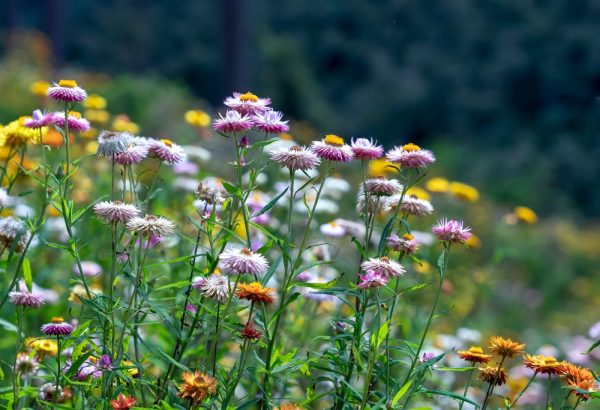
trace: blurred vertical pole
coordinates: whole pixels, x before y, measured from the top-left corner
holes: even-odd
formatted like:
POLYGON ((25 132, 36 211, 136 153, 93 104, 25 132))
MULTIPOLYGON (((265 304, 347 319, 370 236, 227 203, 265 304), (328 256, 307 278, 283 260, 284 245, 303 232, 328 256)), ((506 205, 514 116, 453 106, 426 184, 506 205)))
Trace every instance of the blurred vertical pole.
POLYGON ((46 7, 44 11, 45 29, 47 35, 52 45, 53 59, 55 68, 60 67, 64 61, 64 52, 65 36, 67 5, 65 4, 67 0, 46 0, 44 3, 46 7))
POLYGON ((229 95, 233 91, 238 91, 243 92, 250 88, 249 79, 249 39, 248 14, 249 6, 253 2, 250 0, 222 0, 224 24, 222 24, 224 32, 224 62, 225 66, 223 70, 225 77, 222 83, 225 88, 222 95, 229 95))

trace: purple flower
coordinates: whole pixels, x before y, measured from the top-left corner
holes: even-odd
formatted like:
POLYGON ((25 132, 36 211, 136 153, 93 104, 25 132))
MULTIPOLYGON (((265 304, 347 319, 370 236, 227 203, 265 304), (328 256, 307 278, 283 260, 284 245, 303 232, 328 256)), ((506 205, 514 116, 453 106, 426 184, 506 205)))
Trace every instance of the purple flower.
POLYGON ((100 358, 97 363, 97 365, 99 368, 108 370, 112 369, 112 359, 109 355, 105 354, 103 354, 100 358))
POLYGON ((272 101, 268 98, 260 98, 249 92, 242 94, 238 92, 235 92, 232 97, 227 97, 224 102, 226 106, 238 112, 243 115, 253 115, 264 112, 270 109, 268 106, 272 101))
POLYGON ((271 159, 279 163, 282 167, 286 167, 290 170, 294 171, 299 170, 306 171, 314 169, 319 165, 320 161, 319 157, 313 152, 305 147, 295 146, 287 147, 276 148, 270 152, 271 159))
POLYGON ((52 99, 57 101, 68 102, 82 102, 87 98, 87 94, 85 90, 78 86, 77 82, 73 80, 60 80, 58 83, 48 89, 48 96, 52 99))
POLYGON ((397 163, 408 168, 425 167, 435 161, 435 157, 431 151, 423 149, 416 145, 411 143, 399 147, 395 147, 386 154, 386 158, 391 162, 397 163))
POLYGON ((151 140, 149 144, 149 152, 155 157, 166 163, 171 164, 176 164, 182 162, 186 156, 184 151, 182 147, 172 141, 168 139, 162 139, 158 140, 151 140))
POLYGON ((349 162, 355 157, 351 147, 345 144, 343 138, 333 134, 329 134, 319 141, 312 141, 311 149, 318 157, 337 162, 349 162))
POLYGON ((372 270, 368 270, 366 275, 358 275, 361 281, 358 285, 359 288, 364 289, 377 288, 385 286, 387 283, 387 277, 383 275, 372 270))
POLYGON ((351 148, 353 152, 356 159, 363 160, 371 160, 381 158, 383 154, 384 150, 382 146, 376 144, 376 142, 371 139, 361 138, 355 139, 357 140, 351 139, 351 148))
POLYGON ((267 133, 277 134, 289 131, 288 121, 282 121, 283 113, 276 111, 266 111, 263 113, 259 113, 254 116, 254 123, 255 127, 264 132, 267 133))
POLYGON ((30 128, 42 128, 42 127, 54 124, 54 113, 44 113, 38 109, 32 112, 32 118, 25 120, 23 126, 30 128))
POLYGON ((45 303, 44 299, 41 295, 35 294, 26 290, 24 291, 13 291, 8 294, 10 302, 17 306, 29 307, 34 309, 38 308, 45 303))
POLYGON ((47 335, 53 335, 58 336, 63 335, 67 335, 71 334, 74 329, 70 324, 66 323, 62 317, 54 317, 50 323, 42 325, 41 331, 47 335))
POLYGON ((393 234, 388 237, 386 244, 389 248, 393 250, 399 252, 403 252, 408 255, 414 254, 419 248, 419 243, 412 234, 404 234, 401 238, 397 234, 393 234))
POLYGON ((470 227, 465 227, 462 221, 443 219, 444 220, 439 220, 437 224, 433 226, 432 231, 437 238, 441 241, 449 243, 463 243, 469 239, 472 235, 470 227))
POLYGON ((244 132, 252 128, 254 124, 253 120, 247 115, 241 115, 238 111, 228 110, 224 118, 221 113, 219 114, 220 118, 215 120, 213 124, 214 129, 219 132, 228 133, 244 132))
MULTIPOLYGON (((81 117, 80 113, 73 112, 69 112, 67 116, 67 120, 69 131, 81 132, 85 132, 90 129, 90 125, 89 121, 81 117)), ((61 128, 65 129, 65 118, 64 113, 60 112, 56 112, 51 114, 53 118, 52 120, 53 124, 61 128)))
POLYGON ((192 162, 186 161, 175 164, 174 163, 173 170, 176 174, 185 174, 194 175, 198 173, 199 169, 198 164, 197 166, 194 162, 192 162))

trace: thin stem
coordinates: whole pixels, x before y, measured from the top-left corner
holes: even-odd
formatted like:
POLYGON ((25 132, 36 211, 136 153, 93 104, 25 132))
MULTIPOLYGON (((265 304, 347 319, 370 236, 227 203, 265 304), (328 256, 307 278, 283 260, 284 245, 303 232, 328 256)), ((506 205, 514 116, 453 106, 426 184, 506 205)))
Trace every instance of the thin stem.
MULTIPOLYGON (((472 380, 472 378, 475 368, 472 368, 469 372, 469 373, 466 385, 463 393, 463 397, 467 398, 467 394, 472 380)), ((464 401, 461 401, 460 405, 459 406, 459 410, 462 410, 463 404, 464 406, 464 401)))
POLYGON ((500 373, 502 369, 502 366, 506 358, 506 356, 502 356, 501 360, 497 368, 497 370, 495 376, 493 380, 489 385, 484 400, 481 410, 485 410, 487 407, 491 398, 500 373))
POLYGON ((511 409, 514 405, 515 406, 518 401, 524 393, 530 386, 536 377, 538 373, 534 372, 533 376, 531 378, 521 391, 519 393, 515 399, 515 400, 510 403, 507 407, 507 409, 511 409))

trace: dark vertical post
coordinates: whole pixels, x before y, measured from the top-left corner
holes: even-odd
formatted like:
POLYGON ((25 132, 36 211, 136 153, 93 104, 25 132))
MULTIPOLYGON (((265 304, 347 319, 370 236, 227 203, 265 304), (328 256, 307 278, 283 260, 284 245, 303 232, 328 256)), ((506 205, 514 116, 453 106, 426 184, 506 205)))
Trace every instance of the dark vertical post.
POLYGON ((67 24, 66 14, 68 10, 67 0, 45 0, 45 19, 46 23, 45 30, 48 37, 51 43, 52 47, 55 67, 60 67, 64 61, 65 41, 66 24, 67 24))
POLYGON ((224 33, 224 62, 225 66, 223 72, 225 76, 223 84, 226 89, 222 93, 229 94, 233 91, 238 91, 243 92, 250 88, 249 79, 249 43, 248 16, 249 4, 253 1, 249 0, 223 0, 222 3, 224 8, 223 13, 224 22, 222 26, 224 33))

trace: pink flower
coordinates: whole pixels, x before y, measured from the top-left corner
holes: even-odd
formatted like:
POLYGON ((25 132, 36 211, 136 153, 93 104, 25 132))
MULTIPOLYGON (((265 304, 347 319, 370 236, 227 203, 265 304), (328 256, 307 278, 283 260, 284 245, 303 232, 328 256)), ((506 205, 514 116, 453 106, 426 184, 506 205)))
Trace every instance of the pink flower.
POLYGON ((176 144, 168 139, 161 139, 159 140, 151 140, 149 144, 149 152, 160 160, 169 164, 176 164, 182 162, 185 158, 185 153, 182 147, 176 144))
POLYGON ((387 242, 387 246, 391 249, 398 252, 403 252, 408 255, 414 254, 418 250, 419 244, 412 234, 404 234, 401 238, 397 234, 393 234, 388 237, 387 242))
POLYGON ((220 118, 215 120, 213 124, 214 129, 219 132, 228 133, 243 132, 248 130, 252 128, 254 124, 253 120, 247 115, 241 115, 238 111, 228 110, 225 117, 219 114, 220 118))
POLYGON ((391 162, 397 163, 408 168, 426 167, 429 164, 435 162, 435 157, 431 151, 423 149, 416 145, 411 143, 399 147, 395 147, 387 153, 386 158, 391 162))
POLYGON ((366 188, 366 192, 371 195, 382 196, 391 196, 398 193, 403 190, 403 186, 395 179, 390 179, 388 180, 383 177, 379 177, 365 180, 364 188, 366 188))
POLYGON ((366 272, 371 270, 378 274, 387 278, 397 276, 402 276, 406 270, 399 263, 384 256, 380 258, 371 258, 361 264, 361 269, 366 272))
POLYGON ((42 325, 41 331, 47 335, 53 335, 57 336, 62 335, 67 335, 71 334, 74 329, 70 324, 66 323, 62 317, 54 317, 50 323, 42 325))
POLYGON ((111 202, 113 201, 102 201, 94 205, 93 209, 97 216, 107 222, 113 223, 117 222, 126 223, 133 218, 139 215, 141 212, 135 205, 123 203, 119 201, 111 202))
POLYGON ((437 238, 441 241, 451 243, 463 243, 469 239, 472 235, 470 227, 465 227, 462 221, 443 219, 444 220, 439 220, 437 224, 433 226, 432 231, 437 238))
POLYGON ((355 157, 351 147, 345 144, 343 138, 335 135, 329 134, 319 141, 312 141, 311 149, 318 157, 337 162, 349 162, 355 157))
POLYGON ((114 154, 110 159, 114 158, 114 162, 122 165, 126 165, 139 164, 148 156, 149 152, 149 144, 146 138, 139 137, 134 137, 126 140, 126 147, 125 151, 118 153, 114 154))
POLYGON ((383 154, 383 147, 377 144, 373 139, 359 138, 355 140, 353 138, 350 145, 356 159, 361 160, 371 160, 381 158, 383 154))
POLYGON ((253 275, 256 277, 265 273, 268 268, 268 263, 264 256, 258 253, 257 254, 246 248, 241 249, 229 249, 224 251, 219 258, 219 262, 227 274, 243 274, 248 273, 253 275))
POLYGON ((260 98, 249 92, 242 94, 238 92, 235 92, 232 97, 227 97, 224 102, 226 106, 238 112, 243 115, 255 115, 259 113, 263 113, 269 109, 269 105, 272 101, 268 98, 260 98))
POLYGON ((54 124, 54 113, 44 113, 38 109, 32 112, 32 118, 25 120, 23 126, 30 128, 42 128, 42 127, 54 124))
POLYGON ((271 133, 275 134, 289 131, 288 121, 283 121, 282 119, 283 113, 276 111, 266 111, 263 113, 257 113, 254 117, 254 123, 255 127, 262 131, 267 133, 271 133))
POLYGON ((288 147, 283 147, 272 150, 270 154, 272 160, 278 162, 281 166, 293 171, 299 170, 306 171, 316 168, 320 164, 320 159, 310 150, 304 147, 296 146, 288 147))
MULTIPOLYGON (((69 112, 67 116, 67 120, 69 131, 80 132, 85 132, 90 129, 90 125, 89 121, 83 118, 77 113, 73 112, 69 112)), ((64 113, 60 112, 55 112, 52 114, 53 118, 53 124, 61 128, 65 129, 65 117, 64 113)))
POLYGON ((78 86, 77 82, 73 80, 60 80, 58 83, 48 89, 48 96, 52 99, 57 101, 68 102, 82 102, 87 98, 87 94, 85 90, 78 86))
POLYGON ((368 270, 365 275, 358 275, 361 281, 357 286, 362 289, 377 288, 382 287, 386 285, 388 280, 387 277, 379 273, 377 273, 373 270, 368 270))
POLYGON ((15 305, 18 306, 28 307, 36 309, 45 303, 44 299, 41 295, 32 293, 26 290, 24 291, 12 291, 8 294, 10 302, 15 305))

